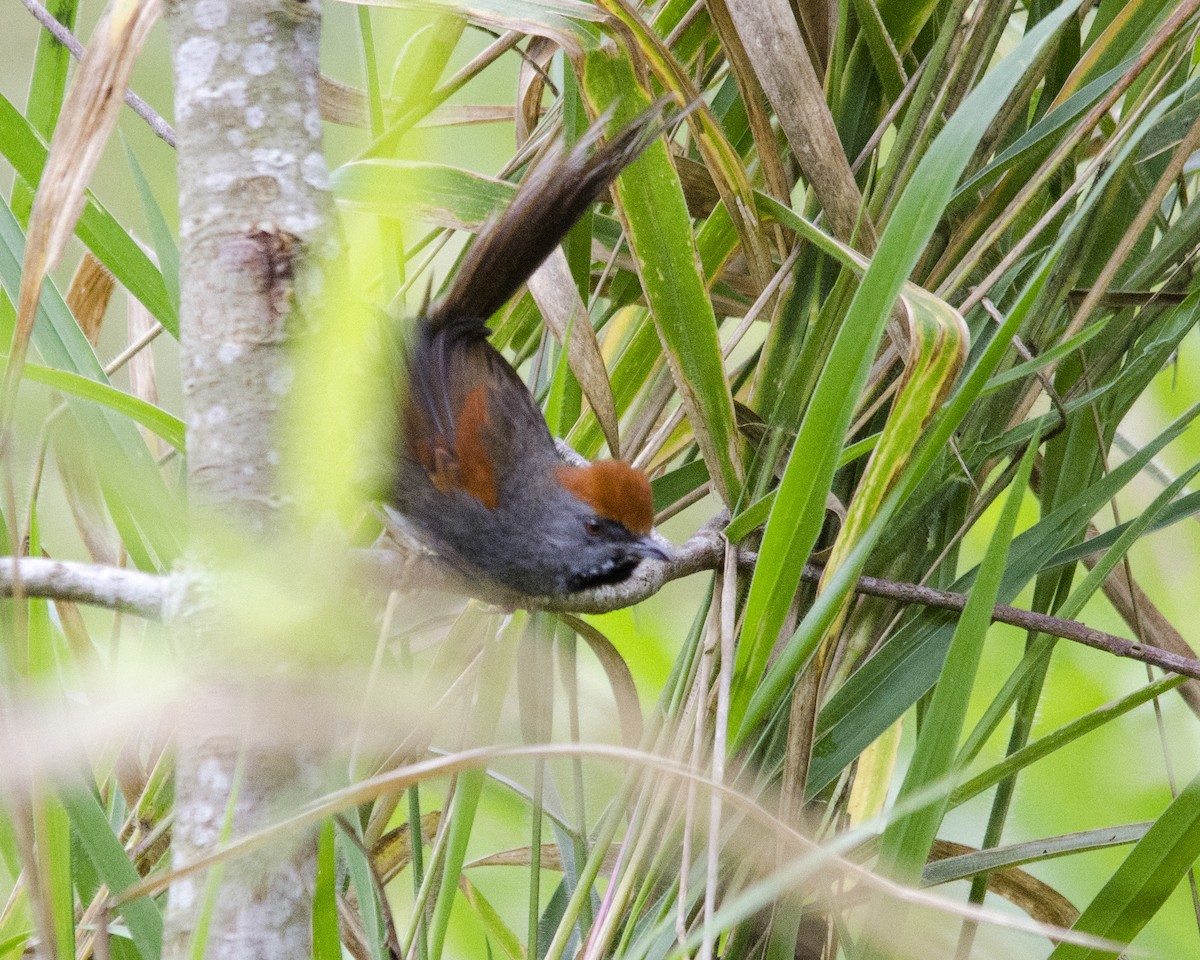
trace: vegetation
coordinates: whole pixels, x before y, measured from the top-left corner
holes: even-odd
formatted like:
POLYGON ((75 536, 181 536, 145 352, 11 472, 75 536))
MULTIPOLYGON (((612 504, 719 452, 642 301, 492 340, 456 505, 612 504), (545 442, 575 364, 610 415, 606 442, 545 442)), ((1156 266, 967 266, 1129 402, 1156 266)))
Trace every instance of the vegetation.
MULTIPOLYGON (((311 935, 314 957, 707 958, 1106 957, 1132 947, 1165 958, 1196 951, 1200 910, 1190 869, 1200 853, 1200 777, 1195 776, 1200 667, 1194 652, 1198 448, 1195 326, 1200 2, 961 0, 789 3, 784 0, 468 0, 445 2, 327 3, 320 92, 335 239, 308 245, 286 376, 260 411, 285 522, 264 526, 196 473, 226 428, 214 408, 190 406, 188 323, 203 323, 180 266, 213 254, 188 228, 184 205, 216 189, 188 157, 302 156, 297 142, 260 142, 248 110, 222 140, 180 142, 180 164, 128 109, 110 140, 120 91, 146 43, 134 88, 163 91, 154 3, 113 6, 123 31, 96 29, 90 71, 47 34, 13 51, 29 95, 0 98, 0 152, 14 177, 0 209, 0 324, 8 348, 0 443, 5 565, 0 871, 10 894, 0 917, 0 958, 33 949, 60 956, 234 955, 235 899, 291 891, 305 909, 280 919, 275 953, 311 935), (494 341, 526 377, 554 433, 583 456, 620 455, 652 473, 659 529, 682 546, 661 590, 632 612, 620 609, 661 583, 600 592, 564 610, 530 600, 517 611, 435 595, 419 556, 390 597, 369 575, 413 548, 389 540, 370 494, 380 452, 377 324, 414 314, 537 155, 580 137, 598 117, 615 129, 660 97, 692 112, 636 162, 534 283, 491 321, 494 341), (237 763, 207 775, 195 730, 220 728, 237 763), (205 778, 222 801, 201 844, 189 785, 205 778), (68 579, 38 558, 81 560, 68 579)), ((31 37, 33 21, 15 7, 0 18, 31 37)), ((76 0, 57 0, 57 19, 76 30, 76 0)))

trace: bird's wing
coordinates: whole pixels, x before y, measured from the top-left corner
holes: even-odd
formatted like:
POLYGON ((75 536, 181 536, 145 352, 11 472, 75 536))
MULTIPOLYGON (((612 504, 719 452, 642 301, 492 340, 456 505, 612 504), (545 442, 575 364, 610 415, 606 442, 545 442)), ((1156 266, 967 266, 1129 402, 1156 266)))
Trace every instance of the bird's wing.
POLYGON ((495 509, 503 480, 526 454, 531 437, 541 446, 552 450, 552 441, 547 426, 521 379, 507 362, 483 337, 461 336, 463 328, 433 328, 425 324, 419 331, 409 357, 409 381, 404 416, 407 453, 424 471, 435 488, 446 495, 456 489, 469 493, 490 509, 495 509))

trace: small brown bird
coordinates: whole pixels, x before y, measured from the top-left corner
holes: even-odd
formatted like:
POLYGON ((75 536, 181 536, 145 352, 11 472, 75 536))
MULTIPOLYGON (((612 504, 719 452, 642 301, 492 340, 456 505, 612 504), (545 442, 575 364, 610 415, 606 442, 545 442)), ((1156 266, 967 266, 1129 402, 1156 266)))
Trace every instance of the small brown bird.
POLYGON ((525 595, 560 595, 625 580, 645 558, 668 559, 670 555, 650 537, 653 515, 651 487, 645 474, 619 459, 569 467, 559 456, 546 422, 517 372, 488 341, 487 319, 510 299, 559 243, 587 208, 663 129, 661 108, 654 108, 600 146, 601 124, 597 124, 569 151, 540 162, 529 172, 507 209, 483 229, 466 254, 448 292, 418 320, 406 350, 407 384, 399 393, 401 433, 389 502, 411 521, 442 557, 470 576, 487 578, 525 595))

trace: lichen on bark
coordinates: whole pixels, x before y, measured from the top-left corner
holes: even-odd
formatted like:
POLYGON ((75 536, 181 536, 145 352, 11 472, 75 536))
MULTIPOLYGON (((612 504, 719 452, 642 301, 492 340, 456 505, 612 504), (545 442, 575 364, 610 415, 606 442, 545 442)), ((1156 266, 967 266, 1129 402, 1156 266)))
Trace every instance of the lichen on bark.
MULTIPOLYGON (((188 493, 194 533, 203 518, 217 518, 250 539, 271 538, 288 530, 292 516, 280 482, 282 415, 295 377, 288 346, 304 324, 296 303, 298 270, 325 223, 327 177, 317 102, 320 19, 317 4, 292 0, 173 0, 166 5, 174 62, 181 252, 181 370, 188 430, 188 493)), ((280 815, 280 805, 318 787, 319 765, 306 751, 256 743, 245 726, 203 707, 181 721, 176 772, 176 817, 171 840, 176 867, 212 850, 222 834, 233 793, 233 834, 248 832, 280 815)), ((270 857, 226 864, 208 928, 206 955, 211 958, 297 957, 311 954, 311 900, 316 841, 305 835, 270 857)), ((176 631, 180 653, 200 683, 216 682, 215 641, 223 631, 220 598, 204 592, 204 577, 195 577, 196 589, 179 604, 176 631)), ((181 958, 190 951, 203 901, 203 879, 191 877, 172 885, 164 954, 181 958)), ((189 563, 202 568, 209 560, 194 544, 189 563)))

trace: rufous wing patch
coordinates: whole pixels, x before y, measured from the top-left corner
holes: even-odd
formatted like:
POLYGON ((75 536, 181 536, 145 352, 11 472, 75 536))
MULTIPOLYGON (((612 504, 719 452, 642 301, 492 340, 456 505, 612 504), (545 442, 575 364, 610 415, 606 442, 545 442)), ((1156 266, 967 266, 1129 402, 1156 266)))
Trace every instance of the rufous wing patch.
POLYGON ((495 509, 498 499, 494 468, 484 443, 489 424, 485 386, 481 385, 467 395, 458 413, 453 449, 444 435, 428 436, 427 424, 410 421, 409 447, 414 457, 422 466, 436 490, 448 496, 454 489, 460 489, 472 495, 490 510, 495 509))
POLYGON ((458 486, 475 497, 490 510, 494 510, 499 502, 493 464, 484 442, 488 431, 489 419, 485 384, 472 389, 465 399, 457 417, 455 446, 459 476, 458 486))
POLYGON ((649 534, 653 524, 653 500, 650 482, 643 472, 620 460, 607 460, 581 467, 562 466, 555 469, 561 485, 578 498, 588 504, 601 516, 617 521, 633 533, 643 536, 649 534))

